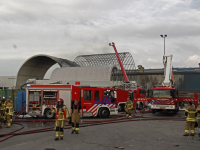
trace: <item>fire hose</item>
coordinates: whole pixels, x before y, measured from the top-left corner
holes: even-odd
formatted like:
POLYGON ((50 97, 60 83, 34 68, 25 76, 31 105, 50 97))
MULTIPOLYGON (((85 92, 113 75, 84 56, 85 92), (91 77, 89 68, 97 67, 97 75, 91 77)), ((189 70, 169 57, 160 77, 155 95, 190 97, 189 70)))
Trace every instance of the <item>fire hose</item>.
MULTIPOLYGON (((185 121, 185 118, 183 117, 172 117, 174 118, 168 117, 146 117, 134 116, 136 117, 132 119, 128 119, 125 117, 123 117, 119 115, 115 115, 119 117, 117 118, 102 120, 84 121, 80 123, 80 127, 85 127, 97 125, 100 125, 114 123, 126 122, 135 121, 146 121, 159 120, 163 120, 180 121, 185 121)), ((0 137, 8 136, 0 140, 0 142, 2 142, 14 136, 19 135, 29 134, 43 132, 53 131, 54 129, 54 127, 50 127, 38 129, 30 130, 26 131, 16 132, 24 128, 24 125, 18 122, 53 122, 56 120, 17 120, 13 121, 13 124, 17 124, 21 126, 20 128, 8 133, 4 134, 0 134, 0 137)), ((70 129, 72 125, 66 124, 64 129, 70 129)))

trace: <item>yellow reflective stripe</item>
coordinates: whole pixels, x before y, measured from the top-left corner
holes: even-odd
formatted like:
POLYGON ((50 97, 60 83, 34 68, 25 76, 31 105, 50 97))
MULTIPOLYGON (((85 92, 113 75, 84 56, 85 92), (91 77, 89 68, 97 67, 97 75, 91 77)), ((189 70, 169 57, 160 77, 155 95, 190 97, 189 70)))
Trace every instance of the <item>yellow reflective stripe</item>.
POLYGON ((6 107, 7 109, 12 108, 14 107, 6 107))
POLYGON ((55 132, 56 139, 57 138, 59 137, 59 132, 55 132))
POLYGON ((79 128, 75 128, 76 131, 79 131, 79 128))
POLYGON ((189 133, 189 130, 185 130, 185 133, 189 133))
POLYGON ((187 111, 190 113, 196 113, 196 111, 187 111))
POLYGON ((186 118, 188 122, 189 121, 196 121, 195 118, 186 118))
POLYGON ((55 126, 58 126, 57 120, 55 123, 55 126))
POLYGON ((191 133, 194 133, 194 130, 191 130, 191 133))
POLYGON ((69 113, 67 107, 65 111, 66 113, 66 118, 70 117, 69 116, 69 113))
POLYGON ((52 114, 53 113, 56 113, 56 110, 55 109, 51 109, 52 114))
POLYGON ((184 111, 189 112, 187 109, 184 111))

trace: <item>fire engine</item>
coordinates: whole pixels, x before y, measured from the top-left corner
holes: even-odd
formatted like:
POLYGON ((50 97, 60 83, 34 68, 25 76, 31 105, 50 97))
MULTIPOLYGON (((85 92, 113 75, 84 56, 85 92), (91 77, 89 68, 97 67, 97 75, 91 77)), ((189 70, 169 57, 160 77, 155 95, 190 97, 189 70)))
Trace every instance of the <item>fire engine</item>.
MULTIPOLYGON (((79 100, 82 108, 82 112, 81 112, 83 116, 98 116, 104 118, 109 116, 110 115, 117 114, 118 112, 118 106, 126 101, 129 95, 129 91, 114 87, 103 88, 101 87, 84 86, 81 81, 78 81, 79 85, 76 84, 76 85, 71 82, 69 85, 55 84, 43 84, 45 85, 39 84, 33 84, 27 85, 26 94, 27 92, 27 106, 26 110, 29 115, 34 116, 38 116, 43 115, 47 118, 53 118, 55 117, 53 113, 52 114, 50 108, 52 107, 56 108, 56 102, 59 98, 63 98, 64 99, 64 103, 70 110, 72 104, 75 99, 79 100)), ((132 87, 136 87, 136 83, 132 82, 132 87)))
POLYGON ((118 109, 123 109, 128 97, 130 97, 132 101, 137 98, 139 92, 138 91, 142 89, 137 87, 136 81, 129 81, 122 64, 117 52, 115 45, 113 43, 109 46, 113 46, 124 77, 126 82, 108 81, 68 81, 67 84, 27 84, 26 93, 26 102, 27 106, 25 111, 32 116, 36 116, 43 115, 47 118, 53 118, 55 117, 50 108, 56 107, 56 103, 59 98, 63 98, 66 106, 70 109, 72 104, 75 99, 79 100, 82 110, 81 112, 83 116, 98 116, 103 118, 113 114, 118 114, 118 109))
POLYGON ((147 99, 148 101, 150 100, 151 102, 151 107, 152 113, 165 110, 174 112, 175 113, 179 111, 179 102, 190 102, 188 101, 194 102, 197 107, 198 96, 196 93, 194 97, 182 97, 182 98, 178 96, 178 92, 173 85, 173 77, 171 65, 172 57, 172 55, 168 55, 168 56, 164 55, 166 56, 163 56, 164 72, 164 80, 162 83, 162 85, 152 87, 149 94, 150 98, 151 99, 147 99))

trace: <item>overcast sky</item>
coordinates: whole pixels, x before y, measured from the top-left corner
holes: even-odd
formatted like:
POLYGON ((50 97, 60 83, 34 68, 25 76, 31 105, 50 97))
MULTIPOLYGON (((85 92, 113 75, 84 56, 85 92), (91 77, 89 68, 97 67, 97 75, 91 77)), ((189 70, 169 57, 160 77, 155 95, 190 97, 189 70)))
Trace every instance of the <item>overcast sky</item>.
POLYGON ((136 65, 142 65, 146 68, 163 68, 162 59, 164 51, 164 39, 160 37, 160 34, 167 34, 166 43, 166 54, 173 54, 173 60, 172 65, 175 67, 197 67, 200 62, 200 0, 56 0, 0 0, 0 76, 15 76, 23 63, 29 58, 38 54, 45 54, 66 59, 73 60, 77 55, 92 54, 111 53, 115 51, 107 45, 110 42, 115 42, 118 52, 130 52, 135 60, 136 65))

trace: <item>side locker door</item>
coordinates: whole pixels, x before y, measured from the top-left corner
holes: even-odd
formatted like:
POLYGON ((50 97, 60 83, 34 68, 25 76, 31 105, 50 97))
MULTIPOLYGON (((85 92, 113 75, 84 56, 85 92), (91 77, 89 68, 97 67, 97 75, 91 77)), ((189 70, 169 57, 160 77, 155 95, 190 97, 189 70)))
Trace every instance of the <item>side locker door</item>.
POLYGON ((92 101, 93 97, 93 88, 81 88, 81 102, 82 106, 83 116, 93 116, 92 112, 93 108, 93 99, 92 101))

